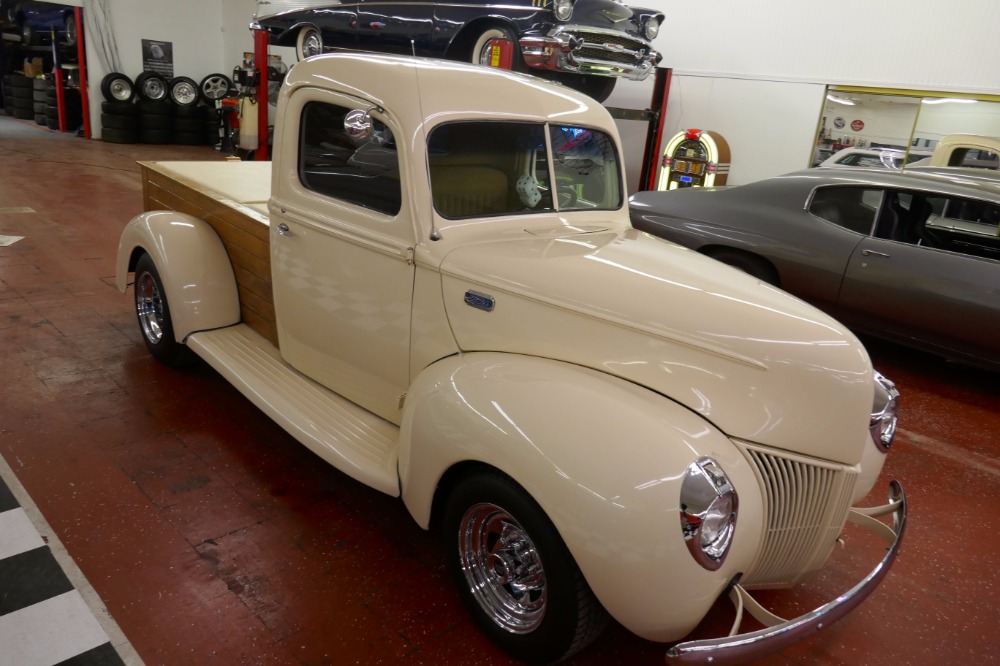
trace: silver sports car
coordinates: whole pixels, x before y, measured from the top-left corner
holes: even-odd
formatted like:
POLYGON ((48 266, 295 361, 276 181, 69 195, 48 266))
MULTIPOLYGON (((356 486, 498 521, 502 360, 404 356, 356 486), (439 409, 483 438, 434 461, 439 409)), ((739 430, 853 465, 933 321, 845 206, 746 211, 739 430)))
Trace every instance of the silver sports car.
POLYGON ((857 330, 1000 371, 1000 176, 969 177, 960 170, 920 170, 919 175, 853 168, 809 169, 737 187, 636 193, 629 202, 634 227, 699 251, 775 285, 822 308, 857 330))

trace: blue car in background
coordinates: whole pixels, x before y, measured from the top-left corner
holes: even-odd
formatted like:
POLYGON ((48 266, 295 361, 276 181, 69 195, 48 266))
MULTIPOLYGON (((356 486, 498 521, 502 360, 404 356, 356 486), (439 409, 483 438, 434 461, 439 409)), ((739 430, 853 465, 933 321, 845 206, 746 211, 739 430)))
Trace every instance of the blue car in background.
POLYGON ((20 39, 22 45, 33 45, 51 43, 54 28, 57 42, 75 48, 77 41, 77 26, 75 14, 75 7, 47 2, 20 0, 0 0, 0 19, 3 23, 4 32, 16 32, 20 39))

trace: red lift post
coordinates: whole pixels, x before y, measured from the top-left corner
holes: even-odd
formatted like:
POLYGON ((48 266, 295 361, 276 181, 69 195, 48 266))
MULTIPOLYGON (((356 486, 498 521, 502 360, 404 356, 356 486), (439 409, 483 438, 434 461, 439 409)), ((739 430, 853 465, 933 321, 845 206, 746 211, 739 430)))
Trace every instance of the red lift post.
POLYGON ((88 94, 84 38, 83 8, 77 6, 74 11, 77 33, 77 50, 79 73, 79 81, 81 100, 84 137, 91 138, 91 131, 88 94))
POLYGON ((257 83, 258 131, 259 143, 258 147, 254 152, 255 161, 265 161, 269 159, 268 150, 268 101, 267 97, 268 89, 268 33, 262 29, 254 29, 253 33, 254 39, 254 65, 258 76, 257 83))

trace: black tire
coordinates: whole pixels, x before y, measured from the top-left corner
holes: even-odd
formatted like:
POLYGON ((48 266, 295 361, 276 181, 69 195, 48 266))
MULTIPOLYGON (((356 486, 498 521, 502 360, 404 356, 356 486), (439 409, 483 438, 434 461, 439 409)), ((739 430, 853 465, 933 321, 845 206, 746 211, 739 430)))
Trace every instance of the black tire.
POLYGON ((102 141, 107 142, 121 144, 133 144, 139 142, 139 134, 138 130, 132 129, 124 129, 102 128, 102 141))
POLYGON ((67 13, 65 20, 65 33, 66 37, 65 44, 72 47, 77 45, 78 34, 75 15, 71 11, 67 13))
POLYGON ((138 106, 131 102, 103 101, 101 107, 104 114, 120 116, 138 117, 138 106))
POLYGON ((47 117, 46 125, 49 129, 54 130, 60 130, 58 118, 53 118, 47 117))
POLYGON ((139 123, 138 118, 134 116, 118 115, 102 113, 101 118, 101 124, 103 129, 134 130, 138 130, 139 123))
POLYGON ((145 71, 135 78, 135 85, 136 93, 141 100, 162 101, 169 101, 168 90, 168 82, 163 76, 155 72, 145 71))
POLYGON ((34 118, 34 113, 30 108, 26 110, 15 107, 12 110, 12 114, 14 118, 20 119, 29 120, 34 118))
POLYGON ((39 114, 44 115, 48 105, 44 101, 42 102, 35 101, 32 107, 35 114, 39 114))
POLYGON ((144 113, 139 115, 139 125, 142 129, 149 130, 173 130, 173 119, 169 116, 165 115, 147 114, 144 113))
POLYGON ((32 113, 34 113, 34 103, 29 99, 25 99, 15 98, 11 100, 12 108, 16 110, 25 111, 32 113))
POLYGON ((46 106, 45 114, 48 118, 53 119, 58 119, 58 107, 51 105, 46 106))
POLYGON ((173 132, 169 130, 153 129, 148 129, 144 127, 139 131, 140 142, 144 144, 162 145, 171 144, 173 141, 173 132))
POLYGON ((172 120, 172 128, 175 133, 187 133, 199 131, 203 128, 203 120, 199 118, 184 118, 174 117, 172 120))
POLYGON ((32 89, 34 85, 33 83, 33 79, 22 74, 12 74, 9 81, 11 88, 25 88, 32 89))
POLYGON ((476 34, 474 39, 469 40, 469 49, 464 59, 468 62, 489 67, 489 46, 492 39, 503 39, 511 41, 513 47, 511 69, 515 71, 525 71, 526 67, 523 62, 516 36, 510 28, 502 25, 493 25, 487 27, 476 34))
POLYGON ((199 105, 175 106, 173 110, 174 118, 195 119, 202 121, 206 107, 199 105))
POLYGON ((169 306, 163 284, 155 264, 150 256, 144 252, 136 262, 134 287, 137 322, 145 344, 149 352, 156 360, 169 366, 181 365, 189 358, 190 352, 187 347, 178 343, 174 335, 169 306))
POLYGON ((53 83, 47 79, 43 77, 35 77, 31 79, 33 89, 37 91, 41 90, 45 90, 53 86, 53 83))
POLYGON ((44 113, 42 114, 38 114, 36 113, 34 117, 36 124, 45 126, 47 123, 47 117, 44 113))
POLYGON ((198 104, 200 100, 200 92, 198 84, 191 78, 183 76, 179 76, 171 79, 168 85, 168 95, 170 100, 178 107, 192 107, 198 104))
POLYGON ((36 102, 46 102, 48 98, 48 94, 46 90, 36 89, 33 92, 32 99, 36 102))
POLYGON ((227 96, 232 86, 232 82, 226 75, 218 73, 214 73, 203 78, 199 85, 199 89, 202 99, 210 104, 214 104, 214 102, 227 96))
POLYGON ((21 26, 20 31, 22 43, 22 46, 29 46, 37 44, 39 41, 39 35, 30 24, 25 20, 21 26))
POLYGON ((101 86, 102 95, 109 102, 131 102, 135 96, 136 86, 130 78, 122 73, 113 72, 108 74, 102 79, 101 86))
POLYGON ((158 115, 171 116, 175 107, 170 102, 140 99, 137 104, 138 112, 142 115, 158 115))
POLYGON ((14 99, 24 99, 33 100, 34 96, 33 88, 16 87, 12 87, 10 91, 11 97, 14 99))
POLYGON ((173 137, 173 143, 180 145, 205 145, 206 143, 204 132, 174 132, 173 137))
POLYGON ((758 279, 774 286, 780 286, 780 278, 774 266, 768 261, 760 256, 738 250, 726 248, 717 248, 705 252, 706 255, 721 262, 738 269, 758 279))
POLYGON ((607 625, 608 615, 594 596, 578 567, 549 519, 531 497, 511 479, 497 472, 487 471, 459 480, 449 495, 444 518, 446 553, 449 568, 462 598, 478 625, 492 641, 517 658, 534 662, 550 662, 568 657, 594 640, 607 625), (519 593, 509 580, 498 582, 488 561, 499 554, 515 566, 519 581, 528 589, 519 593), (505 528, 502 535, 517 543, 517 548, 504 549, 504 539, 493 527, 501 523, 505 528))

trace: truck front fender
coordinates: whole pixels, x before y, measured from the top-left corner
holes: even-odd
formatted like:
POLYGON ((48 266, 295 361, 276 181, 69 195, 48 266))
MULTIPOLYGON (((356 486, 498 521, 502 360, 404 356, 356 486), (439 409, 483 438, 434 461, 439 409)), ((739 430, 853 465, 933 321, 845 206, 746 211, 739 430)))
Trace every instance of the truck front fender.
POLYGON ((736 573, 748 569, 761 541, 763 503, 759 486, 747 461, 727 437, 698 415, 659 394, 605 373, 549 359, 483 351, 440 360, 419 375, 407 395, 402 418, 399 466, 403 501, 418 523, 426 528, 447 501, 448 487, 455 476, 487 465, 514 479, 547 514, 604 607, 631 631, 653 640, 676 640, 692 630, 736 573), (679 508, 681 484, 689 464, 703 456, 711 456, 721 465, 740 495, 738 521, 731 551, 721 568, 711 573, 696 563, 682 537, 679 508))
POLYGON ((239 299, 234 271, 223 243, 213 228, 204 221, 186 214, 170 211, 156 211, 139 214, 127 224, 120 238, 116 266, 116 286, 123 294, 130 283, 129 278, 141 253, 149 253, 160 275, 169 305, 176 339, 182 342, 190 333, 233 325, 240 322, 239 299))

